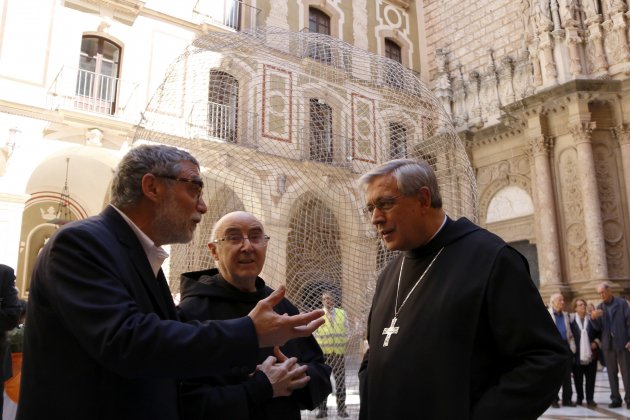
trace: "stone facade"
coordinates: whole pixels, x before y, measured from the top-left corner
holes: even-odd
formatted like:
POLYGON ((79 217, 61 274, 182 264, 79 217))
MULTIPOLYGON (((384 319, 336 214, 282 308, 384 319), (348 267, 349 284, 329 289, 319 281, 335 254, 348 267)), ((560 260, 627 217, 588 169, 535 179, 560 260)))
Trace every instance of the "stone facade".
MULTIPOLYGON (((0 260, 16 267, 24 285, 35 254, 54 228, 47 224, 51 206, 55 212, 66 166, 64 155, 72 155, 69 171, 72 199, 69 205, 72 220, 96 213, 107 200, 107 189, 112 169, 134 135, 136 124, 173 58, 197 37, 210 31, 243 31, 266 25, 300 32, 308 27, 308 7, 316 7, 330 16, 332 37, 379 55, 385 55, 385 40, 393 40, 401 49, 401 64, 419 74, 434 90, 466 145, 479 187, 479 222, 527 254, 543 297, 560 290, 569 298, 576 296, 595 297, 595 285, 602 280, 613 281, 616 291, 630 293, 630 94, 629 3, 622 0, 480 0, 476 1, 366 0, 255 0, 241 5, 238 26, 229 16, 223 0, 142 1, 42 0, 39 14, 17 0, 0 0, 0 131, 0 260), (86 112, 76 97, 76 69, 83 35, 101 37, 122 47, 116 112, 86 112), (87 183, 79 174, 87 169, 98 175, 87 183), (29 40, 27 47, 15 40, 29 40)), ((282 109, 264 121, 268 136, 287 137, 288 131, 281 123, 282 109)), ((275 80, 288 80, 286 70, 271 66, 263 70, 275 80)), ((345 94, 338 85, 328 91, 331 101, 345 94)))
POLYGON ((629 117, 627 102, 629 57, 628 40, 628 3, 623 1, 559 0, 424 2, 429 58, 429 74, 436 91, 446 92, 449 110, 461 136, 469 145, 471 161, 476 169, 480 198, 481 223, 511 242, 523 240, 536 247, 540 286, 543 297, 560 290, 569 298, 576 296, 595 297, 596 283, 610 280, 619 292, 630 292, 628 186, 629 174, 626 125, 629 117), (511 184, 531 195, 535 210, 530 216, 535 225, 535 235, 521 229, 522 217, 507 216, 501 220, 487 220, 486 215, 494 213, 492 197, 511 184))

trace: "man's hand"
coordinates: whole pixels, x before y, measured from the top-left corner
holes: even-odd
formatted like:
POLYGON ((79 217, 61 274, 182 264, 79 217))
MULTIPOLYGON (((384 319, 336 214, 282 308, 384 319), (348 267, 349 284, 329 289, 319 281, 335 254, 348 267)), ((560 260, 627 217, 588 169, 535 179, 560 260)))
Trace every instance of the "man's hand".
POLYGON ((591 312, 591 317, 592 319, 596 319, 602 316, 603 314, 603 310, 601 309, 596 309, 591 312))
POLYGON ((262 364, 257 366, 257 370, 262 371, 266 375, 272 386, 274 398, 278 397, 289 396, 295 390, 305 387, 311 378, 305 375, 307 369, 306 365, 302 366, 298 365, 296 358, 286 358, 280 363, 276 363, 276 358, 270 355, 262 364))
POLYGON ((325 322, 323 318, 324 312, 320 309, 307 313, 290 316, 286 314, 282 315, 277 314, 273 309, 283 298, 286 290, 284 286, 281 286, 265 299, 259 301, 248 315, 252 320, 254 324, 258 338, 259 347, 263 348, 278 345, 284 345, 288 340, 299 337, 305 337, 310 335, 320 326, 325 322))

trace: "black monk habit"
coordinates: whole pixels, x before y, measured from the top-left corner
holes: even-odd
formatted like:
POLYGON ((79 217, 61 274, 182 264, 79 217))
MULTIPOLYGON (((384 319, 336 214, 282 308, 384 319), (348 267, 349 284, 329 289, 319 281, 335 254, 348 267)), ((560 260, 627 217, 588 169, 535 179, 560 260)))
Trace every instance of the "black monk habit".
POLYGON ((455 221, 448 219, 440 232, 426 245, 415 250, 402 253, 392 260, 379 276, 368 322, 369 351, 365 355, 360 371, 361 420, 424 418, 429 420, 500 419, 535 419, 546 410, 555 398, 565 372, 570 366, 570 356, 531 279, 526 259, 495 235, 463 218, 455 221), (442 248, 441 253, 401 309, 396 322, 397 332, 390 335, 388 346, 383 346, 387 336, 383 331, 391 327, 401 264, 404 258, 398 301, 398 308, 424 271, 442 248))

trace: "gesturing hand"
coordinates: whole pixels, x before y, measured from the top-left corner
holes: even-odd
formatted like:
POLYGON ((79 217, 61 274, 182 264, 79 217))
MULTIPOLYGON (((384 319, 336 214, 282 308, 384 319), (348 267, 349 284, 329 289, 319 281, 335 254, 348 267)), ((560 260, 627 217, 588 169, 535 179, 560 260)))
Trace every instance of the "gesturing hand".
POLYGON ((310 335, 320 326, 325 322, 323 318, 324 312, 320 309, 312 311, 307 313, 290 316, 286 314, 282 315, 277 314, 273 309, 283 298, 286 290, 284 286, 281 286, 266 298, 259 301, 248 315, 252 320, 254 324, 258 338, 259 347, 270 347, 276 345, 284 345, 288 340, 299 337, 305 337, 310 335))
POLYGON ((267 357, 263 363, 257 366, 257 370, 262 371, 266 375, 272 386, 274 398, 291 395, 294 390, 305 387, 311 378, 305 374, 307 367, 306 365, 301 366, 297 364, 297 358, 287 358, 283 355, 286 359, 280 363, 276 363, 277 359, 272 356, 267 357))

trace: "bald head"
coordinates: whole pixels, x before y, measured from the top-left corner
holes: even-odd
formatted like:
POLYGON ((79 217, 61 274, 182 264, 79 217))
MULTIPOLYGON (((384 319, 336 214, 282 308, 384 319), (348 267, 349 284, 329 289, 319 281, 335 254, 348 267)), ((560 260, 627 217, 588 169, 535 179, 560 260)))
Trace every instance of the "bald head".
POLYGON ((234 211, 223 215, 214 225, 211 234, 210 240, 212 242, 218 239, 222 236, 221 231, 222 233, 223 226, 233 222, 244 221, 250 221, 254 223, 258 223, 262 228, 262 223, 252 214, 248 212, 244 211, 234 211))
POLYGON ((268 238, 265 233, 262 223, 253 214, 243 211, 235 211, 225 215, 216 222, 211 233, 211 242, 207 245, 223 278, 236 287, 245 291, 255 291, 255 284, 256 278, 263 268, 266 256, 268 238))

